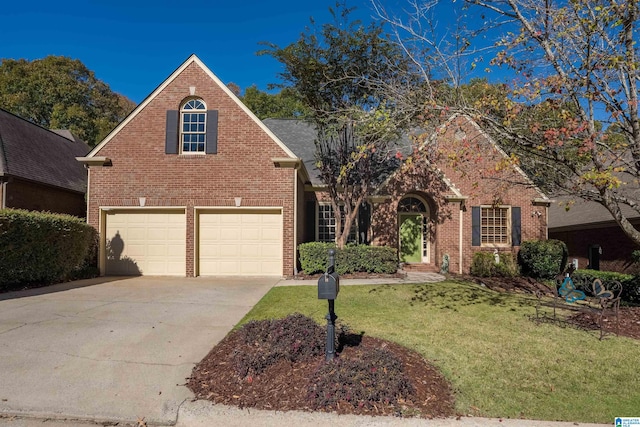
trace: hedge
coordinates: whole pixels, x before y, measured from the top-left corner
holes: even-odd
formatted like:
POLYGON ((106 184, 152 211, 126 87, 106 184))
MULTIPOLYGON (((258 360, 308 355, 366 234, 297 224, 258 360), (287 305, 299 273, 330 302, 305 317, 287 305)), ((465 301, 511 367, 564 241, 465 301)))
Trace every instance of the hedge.
POLYGON ((577 288, 583 290, 589 294, 592 293, 592 284, 595 279, 600 279, 606 288, 610 287, 613 282, 619 282, 622 286, 621 299, 629 303, 636 304, 640 304, 640 276, 607 271, 603 271, 587 269, 581 269, 573 272, 571 276, 573 281, 577 288))
POLYGON ((82 275, 82 270, 90 269, 95 255, 97 240, 97 231, 79 218, 68 215, 26 211, 10 209, 0 210, 0 249, 2 253, 0 260, 0 290, 27 284, 49 284, 66 280, 82 275))
POLYGON ((375 273, 386 273, 391 274, 396 272, 398 267, 398 257, 397 250, 389 247, 348 244, 341 250, 337 249, 335 243, 313 242, 298 245, 299 256, 303 274, 312 274, 321 273, 326 270, 328 263, 328 249, 336 249, 336 273, 343 274, 360 272, 375 273))

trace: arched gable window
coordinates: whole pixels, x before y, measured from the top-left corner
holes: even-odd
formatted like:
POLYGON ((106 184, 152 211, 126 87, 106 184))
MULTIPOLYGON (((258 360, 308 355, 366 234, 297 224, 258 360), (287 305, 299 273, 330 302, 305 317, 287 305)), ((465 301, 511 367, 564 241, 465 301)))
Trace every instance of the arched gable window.
POLYGON ((191 99, 184 103, 180 110, 181 122, 181 130, 180 134, 181 148, 182 153, 205 153, 206 139, 206 134, 207 112, 205 103, 200 99, 191 99))
POLYGON ((201 98, 191 97, 185 100, 180 106, 180 110, 168 110, 166 113, 166 129, 165 154, 217 154, 218 126, 218 110, 207 110, 205 102, 201 98))

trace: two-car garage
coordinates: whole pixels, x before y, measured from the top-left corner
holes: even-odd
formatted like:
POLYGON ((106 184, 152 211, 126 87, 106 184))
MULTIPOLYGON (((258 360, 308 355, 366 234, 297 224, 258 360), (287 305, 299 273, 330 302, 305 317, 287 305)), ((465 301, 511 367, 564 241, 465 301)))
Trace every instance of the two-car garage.
MULTIPOLYGON (((188 239, 193 243, 194 275, 223 275, 256 276, 283 275, 283 224, 281 208, 195 208, 194 213, 193 239, 188 239)), ((163 275, 186 276, 188 255, 187 240, 187 217, 185 208, 102 208, 103 249, 102 266, 106 275, 163 275)))

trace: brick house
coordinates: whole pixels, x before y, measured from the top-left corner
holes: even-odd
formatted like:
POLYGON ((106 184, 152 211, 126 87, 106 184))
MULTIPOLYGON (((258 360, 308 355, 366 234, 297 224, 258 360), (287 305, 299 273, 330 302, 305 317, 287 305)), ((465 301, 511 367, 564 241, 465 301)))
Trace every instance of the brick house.
POLYGON ((61 213, 84 217, 86 213, 85 195, 87 183, 87 170, 74 159, 85 154, 91 149, 88 145, 75 137, 69 132, 48 130, 10 113, 0 108, 0 208, 10 208, 61 213))
MULTIPOLYGON (((350 236, 350 240, 377 245, 387 245, 399 249, 400 260, 406 268, 427 271, 439 271, 446 254, 450 271, 458 273, 468 272, 474 251, 485 251, 517 254, 521 241, 547 238, 547 224, 549 199, 537 189, 519 168, 509 163, 506 155, 486 133, 469 117, 457 115, 450 118, 421 144, 406 138, 397 148, 409 156, 415 146, 423 152, 430 151, 429 156, 413 155, 412 167, 400 167, 375 194, 360 208, 359 217, 350 236)), ((309 123, 293 120, 266 119, 265 124, 302 159, 311 181, 305 185, 305 208, 302 234, 304 241, 332 241, 335 235, 333 212, 314 164, 314 149, 315 131, 309 123)))
MULTIPOLYGON (((99 230, 101 238, 100 265, 103 274, 204 275, 266 275, 289 276, 297 273, 297 244, 308 241, 333 239, 332 211, 313 165, 315 131, 308 123, 292 120, 266 120, 262 122, 193 54, 86 156, 77 159, 89 166, 88 222, 99 230)), ((449 255, 451 271, 467 271, 474 250, 516 251, 522 239, 545 238, 548 199, 532 186, 517 168, 507 167, 489 177, 479 172, 481 165, 495 169, 496 160, 504 157, 493 141, 467 117, 453 117, 431 140, 443 158, 451 159, 459 146, 470 144, 469 157, 457 165, 449 163, 427 168, 430 174, 400 168, 364 207, 354 234, 361 241, 400 247, 403 262, 437 270, 444 255, 449 255), (497 185, 498 173, 525 185, 497 185), (474 157, 479 151, 487 155, 474 157)))
MULTIPOLYGON (((634 272, 634 267, 631 256, 632 252, 640 249, 622 230, 606 209, 599 203, 565 197, 558 197, 550 207, 549 238, 565 241, 569 251, 569 262, 574 263, 579 270, 587 268, 597 270, 624 272, 634 272), (571 205, 570 209, 566 209, 567 204, 571 205)), ((622 205, 623 212, 636 228, 640 228, 640 216, 629 207, 622 205)))

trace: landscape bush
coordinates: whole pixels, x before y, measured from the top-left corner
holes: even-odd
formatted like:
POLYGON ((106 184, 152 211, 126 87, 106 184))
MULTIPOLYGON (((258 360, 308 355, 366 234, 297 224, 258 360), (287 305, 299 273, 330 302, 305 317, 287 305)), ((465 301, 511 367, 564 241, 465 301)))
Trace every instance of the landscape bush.
POLYGON ((26 211, 11 209, 0 210, 0 249, 2 253, 0 260, 0 290, 7 290, 17 286, 34 284, 43 285, 69 280, 74 275, 90 269, 97 252, 97 231, 87 224, 82 219, 68 215, 26 211))
POLYGON ((520 265, 522 275, 538 279, 552 279, 559 274, 563 272, 566 266, 568 257, 568 250, 566 244, 560 240, 551 239, 547 240, 526 241, 522 243, 518 256, 518 262, 520 265))
POLYGON ((314 409, 325 408, 336 409, 338 404, 348 403, 355 407, 364 407, 372 410, 376 404, 395 404, 407 396, 411 395, 413 391, 410 381, 404 373, 401 362, 388 350, 380 348, 364 354, 357 360, 336 359, 329 363, 321 365, 315 373, 313 381, 308 390, 309 395, 315 404, 314 409))
POLYGON ((238 332, 241 342, 247 346, 235 351, 233 355, 234 367, 237 375, 242 378, 259 374, 269 367, 283 360, 294 362, 323 354, 325 350, 326 332, 311 318, 296 313, 280 319, 252 321, 244 325, 238 332))
POLYGON ((512 254, 510 253, 499 253, 499 262, 495 263, 495 256, 493 252, 484 251, 480 251, 473 254, 472 262, 470 272, 471 275, 479 277, 516 277, 518 274, 518 267, 512 254))
POLYGON ((398 259, 397 250, 389 247, 349 244, 345 246, 342 250, 336 248, 335 243, 313 242, 298 245, 299 256, 303 274, 315 274, 325 272, 328 265, 328 250, 332 249, 336 250, 336 271, 339 275, 359 272, 392 274, 396 272, 398 267, 398 259))
POLYGON ((582 290, 588 294, 592 294, 592 284, 595 279, 600 279, 604 287, 609 289, 613 283, 618 282, 622 285, 621 299, 627 303, 636 304, 640 304, 640 278, 636 275, 625 274, 616 272, 604 271, 585 269, 582 269, 572 272, 572 280, 577 289, 582 290))

